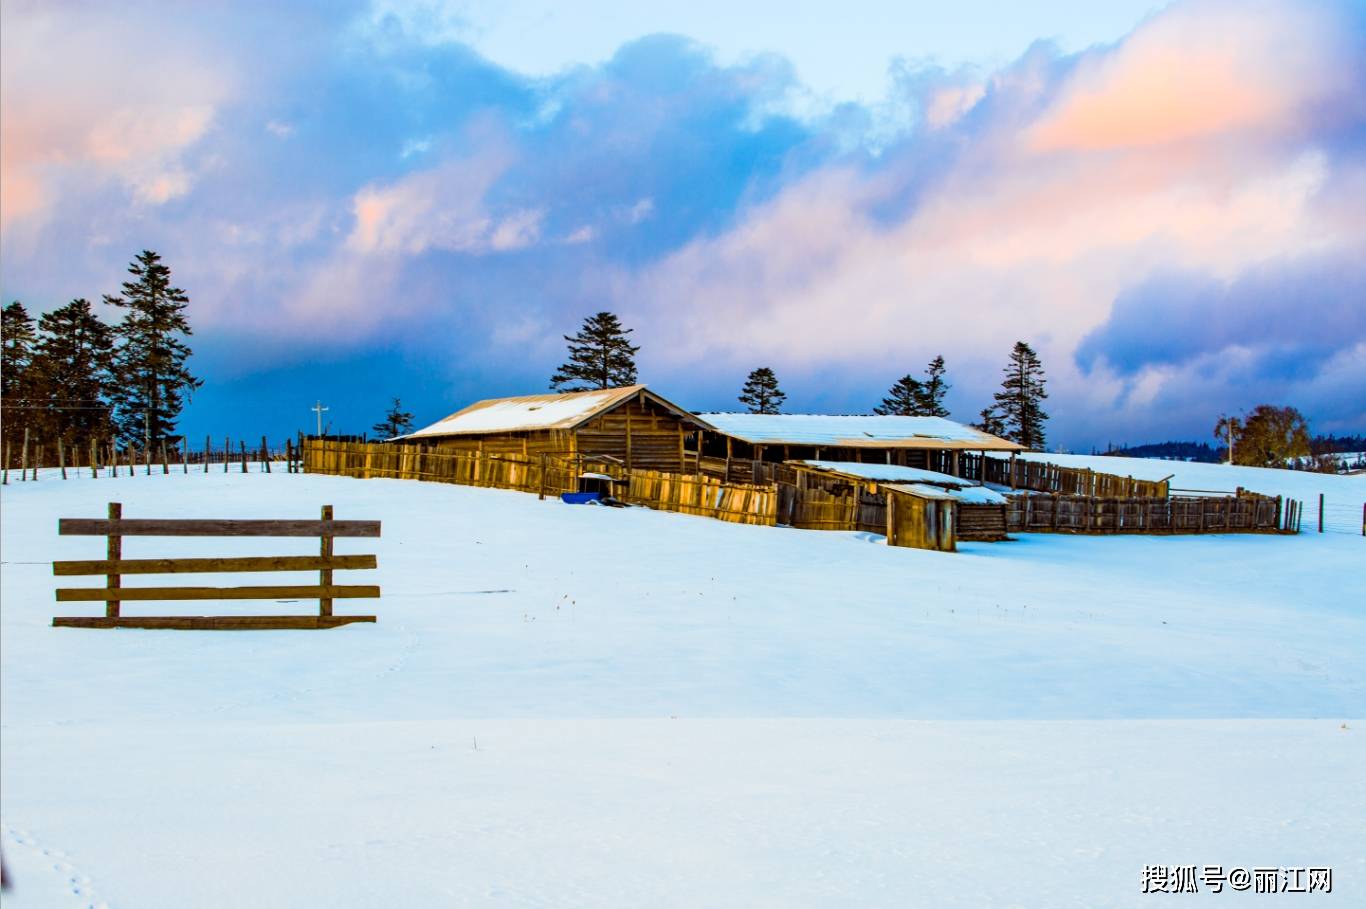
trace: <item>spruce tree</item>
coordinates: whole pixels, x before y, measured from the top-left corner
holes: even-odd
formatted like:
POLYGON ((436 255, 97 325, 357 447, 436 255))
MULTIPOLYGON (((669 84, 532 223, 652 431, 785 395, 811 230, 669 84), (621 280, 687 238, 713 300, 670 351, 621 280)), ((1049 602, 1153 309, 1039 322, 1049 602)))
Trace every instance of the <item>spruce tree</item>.
POLYGON ((384 440, 411 432, 413 425, 413 414, 402 410, 400 398, 395 397, 383 420, 372 427, 373 432, 384 440))
POLYGON ((21 302, 13 301, 3 309, 3 318, 0 327, 0 405, 4 411, 3 427, 5 435, 15 434, 22 437, 25 428, 31 426, 34 411, 29 397, 35 393, 31 366, 35 342, 34 323, 21 302))
POLYGON ((996 393, 994 397, 1005 431, 1005 436, 1029 449, 1042 449, 1045 443, 1044 423, 1049 416, 1042 410, 1041 401, 1047 398, 1043 369, 1036 353, 1026 342, 1016 342, 1012 350, 1002 383, 1002 391, 996 393))
POLYGON ((609 312, 600 312, 586 319, 577 335, 564 337, 568 344, 569 358, 553 375, 550 384, 552 388, 562 392, 567 392, 628 386, 636 383, 637 372, 634 358, 640 347, 632 345, 627 337, 634 329, 623 329, 617 317, 609 312))
POLYGON ((135 279, 124 283, 121 295, 106 295, 103 302, 127 310, 116 330, 118 345, 115 357, 116 393, 116 428, 125 443, 154 447, 173 435, 177 418, 183 408, 186 395, 203 384, 185 366, 192 350, 180 339, 192 333, 184 312, 189 301, 184 291, 170 284, 171 271, 154 251, 143 250, 127 268, 135 279))
POLYGON ((787 396, 780 389, 774 372, 768 366, 752 370, 748 376, 738 400, 749 408, 749 413, 762 414, 776 414, 780 412, 779 408, 787 396))
POLYGON ((889 390, 881 405, 873 408, 873 412, 878 415, 917 416, 924 393, 921 383, 910 375, 906 375, 897 381, 889 390))
POLYGON ((31 369, 43 391, 44 433, 60 438, 68 445, 84 445, 92 438, 108 438, 112 428, 108 398, 112 385, 113 330, 95 316, 91 305, 86 299, 76 299, 67 305, 42 316, 39 325, 42 334, 36 346, 31 369))
POLYGON ((919 384, 920 394, 917 400, 915 415, 922 416, 947 417, 950 413, 944 405, 944 399, 951 386, 943 379, 946 371, 943 355, 939 355, 932 360, 925 371, 927 380, 919 384))
POLYGON ((994 407, 985 407, 980 413, 978 422, 974 426, 978 429, 989 434, 997 436, 1003 436, 1006 430, 999 413, 994 407))

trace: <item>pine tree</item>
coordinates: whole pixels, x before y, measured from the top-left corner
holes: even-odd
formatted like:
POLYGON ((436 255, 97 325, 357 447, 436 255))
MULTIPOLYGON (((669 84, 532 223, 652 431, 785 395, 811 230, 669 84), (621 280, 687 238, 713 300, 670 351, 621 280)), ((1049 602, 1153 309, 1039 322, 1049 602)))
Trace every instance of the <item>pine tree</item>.
POLYGON ((402 410, 400 398, 395 397, 383 420, 372 427, 373 432, 385 440, 411 432, 413 425, 413 414, 402 410))
POLYGON ((192 350, 179 338, 192 333, 184 312, 189 301, 184 291, 170 284, 171 271, 154 251, 143 250, 127 268, 136 280, 124 282, 122 295, 105 295, 104 303, 128 310, 115 332, 119 342, 115 356, 116 394, 116 427, 122 440, 152 448, 172 435, 186 395, 203 384, 185 366, 192 350))
POLYGON ((43 434, 61 438, 67 445, 84 445, 92 438, 108 438, 112 428, 108 398, 112 385, 113 330, 95 316, 91 305, 86 299, 76 299, 67 305, 42 316, 39 325, 42 334, 35 349, 31 370, 43 392, 41 406, 45 406, 43 434))
POLYGON ((1034 350, 1024 342, 1017 342, 1012 350, 1008 365, 1003 371, 1002 391, 995 394, 996 407, 1005 430, 1005 436, 1029 449, 1042 449, 1045 443, 1044 423, 1049 416, 1041 408, 1041 401, 1047 398, 1044 375, 1040 360, 1034 350))
POLYGON ((883 415, 913 416, 917 415, 924 393, 921 383, 910 375, 906 375, 897 381, 889 390, 881 405, 873 408, 874 414, 883 415))
POLYGON ((27 399, 35 393, 31 366, 35 341, 34 323, 21 302, 13 301, 3 309, 3 319, 0 325, 0 405, 4 411, 3 427, 6 435, 15 434, 22 436, 25 428, 32 426, 33 403, 27 399))
POLYGON ((997 436, 1003 436, 1006 430, 999 413, 994 407, 985 407, 980 413, 978 422, 974 426, 978 429, 989 434, 997 436))
POLYGON ((749 408, 749 413, 762 414, 776 414, 780 412, 779 408, 787 396, 780 389, 774 372, 768 367, 754 369, 748 376, 738 400, 749 408))
POLYGON ((939 355, 932 360, 925 371, 928 379, 919 384, 920 390, 915 415, 922 416, 947 417, 950 413, 944 405, 944 399, 951 386, 943 379, 946 371, 943 355, 939 355))
POLYGON ((569 359, 552 375, 551 388, 564 392, 612 388, 636 384, 637 372, 634 358, 640 347, 631 345, 627 337, 634 329, 623 329, 617 317, 609 312, 600 312, 593 316, 585 319, 581 330, 575 336, 564 336, 569 348, 569 359))

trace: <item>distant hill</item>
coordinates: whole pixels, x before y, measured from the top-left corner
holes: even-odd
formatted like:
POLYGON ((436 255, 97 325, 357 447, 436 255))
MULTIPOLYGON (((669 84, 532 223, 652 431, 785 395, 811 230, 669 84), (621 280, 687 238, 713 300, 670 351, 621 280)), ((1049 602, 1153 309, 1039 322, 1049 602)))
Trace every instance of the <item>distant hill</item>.
POLYGON ((1219 463, 1224 456, 1226 449, 1221 446, 1217 448, 1209 444, 1186 441, 1170 441, 1166 442, 1113 448, 1105 455, 1141 458, 1152 458, 1207 463, 1219 463))
MULTIPOLYGON (((1112 456, 1177 460, 1201 463, 1221 463, 1226 457, 1226 448, 1201 442, 1183 441, 1163 442, 1113 448, 1104 454, 1112 456)), ((1312 454, 1324 454, 1350 452, 1366 452, 1366 435, 1350 435, 1338 436, 1330 434, 1313 436, 1310 442, 1312 454)))

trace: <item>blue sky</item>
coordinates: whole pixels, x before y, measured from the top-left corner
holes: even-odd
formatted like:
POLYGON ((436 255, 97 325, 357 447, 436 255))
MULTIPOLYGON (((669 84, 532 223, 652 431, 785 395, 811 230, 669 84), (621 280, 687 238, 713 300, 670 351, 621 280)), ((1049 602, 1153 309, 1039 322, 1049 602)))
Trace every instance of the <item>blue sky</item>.
POLYGON ((773 366, 795 411, 866 412, 894 380, 942 352, 949 364, 953 416, 971 420, 988 400, 1013 341, 1031 341, 1050 374, 1051 443, 1075 447, 1207 435, 1216 415, 1266 402, 1299 406, 1325 432, 1366 429, 1366 215, 1366 11, 1360 3, 1205 2, 1170 4, 728 4, 697 2, 670 11, 623 3, 485 5, 377 3, 194 7, 174 17, 158 4, 5 4, 0 25, 0 293, 39 311, 114 290, 138 249, 158 249, 191 296, 196 368, 206 381, 182 421, 189 436, 281 434, 311 425, 310 405, 323 397, 338 432, 366 430, 395 394, 425 422, 483 396, 541 392, 583 316, 608 308, 636 330, 642 379, 687 407, 729 409, 749 368, 773 366))

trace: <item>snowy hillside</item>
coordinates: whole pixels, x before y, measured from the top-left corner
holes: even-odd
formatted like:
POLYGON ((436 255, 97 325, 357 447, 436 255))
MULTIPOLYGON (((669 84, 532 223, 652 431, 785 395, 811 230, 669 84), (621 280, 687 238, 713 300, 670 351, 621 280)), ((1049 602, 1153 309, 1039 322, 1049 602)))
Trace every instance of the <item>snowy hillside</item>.
MULTIPOLYGON (((1148 906, 1139 877, 1144 864, 1333 866, 1335 891, 1314 904, 1356 906, 1366 901, 1366 540, 1343 533, 1298 536, 1096 537, 1029 535, 1009 544, 962 544, 958 555, 886 547, 878 536, 743 526, 643 509, 578 508, 520 493, 401 481, 219 473, 10 484, 3 491, 0 659, 4 855, 17 884, 8 906, 832 906, 1148 906), (173 632, 52 629, 53 614, 96 614, 92 604, 54 604, 50 560, 102 557, 102 539, 55 536, 58 517, 99 517, 112 499, 131 517, 314 517, 326 503, 342 518, 382 519, 383 539, 338 541, 338 552, 378 552, 380 568, 338 579, 383 585, 382 601, 338 601, 337 612, 378 612, 380 622, 321 632, 173 632)), ((127 539, 124 557, 309 553, 308 541, 127 539)), ((1292 474, 1281 486, 1195 472, 1228 468, 1159 463, 1149 471, 1183 470, 1179 485, 1286 492, 1310 481, 1361 499, 1361 479, 1292 474)), ((309 611, 314 603, 205 605, 219 612, 309 611)), ((126 614, 193 614, 201 608, 126 603, 126 614)), ((185 583, 254 583, 239 576, 187 576, 185 583)))

